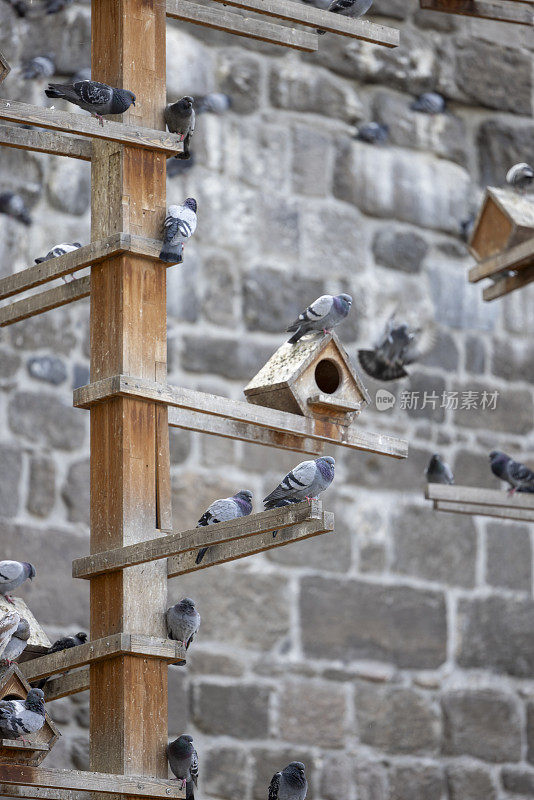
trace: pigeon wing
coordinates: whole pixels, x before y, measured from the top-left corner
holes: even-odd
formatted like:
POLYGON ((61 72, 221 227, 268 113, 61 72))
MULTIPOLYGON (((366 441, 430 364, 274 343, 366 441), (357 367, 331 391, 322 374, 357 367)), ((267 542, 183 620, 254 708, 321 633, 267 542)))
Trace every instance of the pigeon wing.
POLYGON ((302 323, 317 321, 324 318, 331 310, 333 302, 333 297, 330 295, 323 295, 316 300, 303 312, 299 316, 287 329, 290 332, 297 329, 302 323))
POLYGON ((180 220, 176 217, 170 214, 165 218, 164 225, 164 242, 171 242, 179 232, 179 228, 180 220))
POLYGON ((534 483, 534 472, 523 464, 515 461, 510 461, 508 464, 508 472, 511 479, 518 484, 534 483))
POLYGON ((313 460, 302 462, 289 472, 275 489, 264 499, 264 503, 271 503, 277 500, 289 498, 295 494, 305 496, 307 488, 311 486, 316 476, 317 467, 313 460))
POLYGON ((193 748, 190 767, 189 769, 191 777, 195 787, 198 785, 199 765, 198 756, 197 751, 193 748))
POLYGON ((103 106, 111 102, 113 95, 113 89, 105 84, 89 80, 79 81, 73 84, 73 88, 79 99, 88 104, 95 106, 103 106))
POLYGON ((278 800, 278 796, 280 783, 281 773, 279 772, 272 777, 269 787, 268 794, 268 800, 278 800))
POLYGON ((3 584, 10 583, 20 577, 23 572, 23 566, 20 562, 7 560, 0 562, 0 592, 3 584))
POLYGON ((4 615, 0 621, 0 655, 2 654, 10 641, 14 633, 15 633, 20 622, 20 617, 18 613, 14 612, 9 612, 4 615))

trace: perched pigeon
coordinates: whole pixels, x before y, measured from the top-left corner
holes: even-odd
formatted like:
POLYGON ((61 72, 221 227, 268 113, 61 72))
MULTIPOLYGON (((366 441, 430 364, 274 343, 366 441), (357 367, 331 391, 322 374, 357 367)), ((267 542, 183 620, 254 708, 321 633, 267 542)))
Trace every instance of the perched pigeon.
POLYGON ((411 110, 433 115, 439 114, 444 112, 446 107, 446 102, 442 95, 436 92, 425 92, 418 97, 410 106, 411 110))
POLYGON ((3 653, 10 642, 12 637, 15 633, 21 620, 20 615, 15 611, 5 613, 0 620, 0 657, 3 657, 3 653))
MULTIPOLYGON (((197 523, 197 527, 202 527, 237 518, 250 515, 252 508, 252 492, 245 490, 241 490, 233 496, 214 501, 203 514, 197 523)), ((196 564, 200 564, 209 547, 199 549, 196 559, 196 564)))
POLYGON ((525 193, 530 186, 534 184, 534 168, 526 163, 518 163, 510 168, 506 176, 507 183, 519 192, 525 193))
POLYGON ((312 332, 319 332, 330 333, 333 328, 340 324, 349 312, 352 302, 352 297, 347 294, 341 294, 337 296, 322 295, 309 306, 286 330, 295 334, 287 341, 291 344, 298 342, 305 335, 312 332))
MULTIPOLYGON (((373 0, 332 0, 327 9, 328 12, 334 13, 353 18, 358 18, 364 15, 372 6, 373 0)), ((317 30, 317 34, 323 34, 326 32, 322 30, 317 30)))
POLYGON ((201 618, 195 607, 194 601, 189 598, 184 598, 177 603, 169 608, 166 613, 166 622, 169 638, 177 641, 181 643, 188 649, 200 627, 201 618))
POLYGON ((195 128, 195 111, 193 107, 194 98, 190 96, 184 96, 175 103, 167 105, 164 112, 165 121, 170 132, 178 134, 181 140, 184 144, 184 149, 183 153, 178 153, 174 158, 188 160, 190 157, 189 145, 195 128))
POLYGON ((383 144, 388 140, 389 132, 389 125, 372 121, 364 124, 358 127, 354 138, 360 141, 372 144, 383 144))
POLYGON ((103 126, 103 115, 122 114, 133 104, 135 106, 136 97, 130 90, 114 88, 102 83, 90 80, 86 80, 68 84, 50 84, 44 93, 50 98, 62 98, 89 112, 98 119, 103 126))
POLYGON ((315 460, 303 461, 287 474, 280 483, 263 501, 265 509, 276 508, 279 501, 288 499, 298 502, 315 498, 330 485, 334 478, 335 462, 334 458, 327 456, 315 460))
POLYGON ((447 484, 451 485, 454 484, 454 475, 449 465, 445 462, 438 453, 432 455, 431 459, 427 468, 426 473, 427 483, 434 483, 447 484))
POLYGON ((10 640, 1 655, 1 659, 9 664, 17 660, 27 646, 31 633, 28 621, 24 618, 19 618, 19 622, 10 640))
POLYGON ((407 323, 397 323, 393 316, 387 322, 385 332, 374 349, 366 350, 362 349, 357 352, 360 364, 367 374, 379 381, 391 381, 409 375, 403 367, 416 361, 420 354, 418 347, 418 337, 421 329, 412 329, 407 323))
POLYGON ((513 460, 507 455, 500 451, 492 451, 490 454, 490 461, 492 472, 499 478, 510 484, 509 494, 513 494, 517 491, 530 493, 534 492, 534 471, 522 464, 513 460))
POLYGON ((26 700, 0 700, 0 738, 11 739, 24 739, 24 735, 34 733, 40 730, 45 722, 45 713, 44 694, 41 689, 34 688, 29 690, 26 700))
POLYGON ((53 247, 45 256, 36 258, 35 261, 36 264, 42 263, 70 252, 74 251, 82 246, 80 242, 75 242, 71 244, 65 243, 59 244, 53 247))
POLYGON ((171 179, 188 171, 195 166, 196 160, 194 153, 190 150, 189 152, 190 158, 186 160, 179 160, 175 158, 171 158, 167 160, 166 171, 167 178, 171 179))
POLYGON ((194 787, 197 787, 199 770, 198 760, 198 756, 193 744, 193 738, 188 735, 182 735, 167 746, 167 756, 171 770, 178 780, 181 781, 181 788, 186 787, 186 800, 194 800, 194 787))
MULTIPOLYGON (((46 653, 47 654, 55 653, 81 645, 86 643, 87 639, 87 633, 82 632, 75 633, 77 634, 62 637, 55 641, 48 649, 46 653)), ((42 689, 49 679, 48 677, 31 684, 34 687, 42 689)))
POLYGON ((44 77, 50 77, 55 73, 56 67, 54 62, 50 56, 36 56, 23 64, 22 71, 22 75, 25 80, 29 80, 44 77))
POLYGON ((301 762, 291 762, 287 767, 274 775, 270 783, 268 793, 268 800, 305 800, 308 786, 305 774, 305 765, 301 762))
POLYGON ((15 193, 10 191, 7 191, 0 194, 0 212, 26 225, 31 225, 32 221, 30 214, 21 195, 15 193))
POLYGON ((195 108, 198 114, 205 113, 222 114, 226 112, 230 109, 232 104, 231 97, 225 93, 213 92, 202 96, 195 98, 195 108))
POLYGON ((13 603, 13 600, 10 595, 12 591, 20 586, 28 579, 32 580, 36 573, 33 565, 27 562, 21 562, 9 560, 0 561, 0 592, 8 602, 13 603))
POLYGON ((186 198, 184 205, 170 205, 168 209, 168 213, 164 223, 164 230, 163 245, 159 256, 160 260, 169 263, 183 263, 183 250, 184 242, 194 234, 197 226, 197 204, 195 198, 186 198))

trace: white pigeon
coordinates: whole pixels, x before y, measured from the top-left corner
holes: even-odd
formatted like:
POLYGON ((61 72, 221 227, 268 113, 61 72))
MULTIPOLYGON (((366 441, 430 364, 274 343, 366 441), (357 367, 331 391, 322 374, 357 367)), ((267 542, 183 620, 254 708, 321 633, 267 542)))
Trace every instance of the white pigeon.
POLYGON ((184 242, 194 234, 197 226, 197 204, 195 198, 187 198, 183 205, 170 205, 168 209, 168 213, 164 223, 164 236, 162 248, 159 256, 160 260, 169 263, 183 263, 183 248, 184 242))
POLYGON ((28 579, 32 580, 36 573, 33 565, 28 562, 21 562, 8 560, 0 561, 0 592, 8 602, 13 603, 10 593, 21 585, 28 579))
POLYGON ((42 263, 70 252, 72 252, 81 247, 81 243, 75 242, 71 244, 67 243, 62 243, 55 246, 48 252, 45 256, 36 258, 35 261, 36 264, 42 263))

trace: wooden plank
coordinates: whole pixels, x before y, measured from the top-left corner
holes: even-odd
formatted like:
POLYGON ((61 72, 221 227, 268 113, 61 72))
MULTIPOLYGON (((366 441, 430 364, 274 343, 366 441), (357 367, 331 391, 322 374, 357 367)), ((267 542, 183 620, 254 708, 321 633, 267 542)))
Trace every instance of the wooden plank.
POLYGON ((173 522, 172 509, 172 493, 170 473, 170 453, 168 411, 165 406, 159 405, 156 408, 156 526, 163 531, 172 531, 173 522))
POLYGON ((89 296, 91 289, 91 279, 89 275, 54 288, 4 306, 0 310, 0 327, 4 327, 15 323, 27 318, 32 317, 89 296))
POLYGON ((189 552, 204 547, 292 526, 298 526, 310 520, 323 519, 322 503, 316 499, 281 508, 271 509, 237 519, 158 537, 125 547, 99 553, 73 560, 72 577, 89 579, 99 575, 116 571, 127 567, 189 552))
POLYGON ((4 54, 0 50, 0 85, 10 72, 11 68, 4 54))
POLYGON ((48 702, 85 691, 89 690, 90 680, 90 667, 83 667, 67 674, 52 678, 47 681, 43 689, 45 696, 45 701, 48 702))
POLYGON ((387 47, 395 47, 399 45, 400 39, 399 30, 373 23, 365 19, 352 19, 308 6, 297 2, 291 3, 286 0, 215 0, 217 2, 289 21, 295 23, 369 42, 387 47))
POLYGON ((171 578, 259 553, 271 549, 333 531, 334 527, 334 515, 330 512, 323 512, 321 520, 310 520, 300 525, 288 527, 277 531, 276 536, 270 532, 214 545, 208 549, 200 564, 196 564, 196 552, 191 552, 169 558, 168 563, 168 577, 171 578))
POLYGON ((129 775, 111 774, 73 770, 59 770, 40 767, 33 767, 14 765, 2 765, 1 770, 1 778, 2 784, 29 785, 36 787, 84 792, 94 792, 149 798, 185 798, 185 790, 179 789, 179 782, 131 774, 129 775))
MULTIPOLYGON (((97 119, 87 114, 80 114, 28 104, 12 100, 0 99, 0 119, 12 122, 29 124, 54 130, 123 144, 148 149, 152 152, 161 152, 170 156, 183 151, 183 143, 179 142, 177 136, 162 130, 155 130, 145 127, 137 127, 120 122, 105 119, 102 126, 97 119)), ((140 97, 140 103, 145 102, 146 98, 140 97)))
POLYGON ((167 0, 167 16, 252 39, 277 44, 301 51, 312 52, 318 50, 318 34, 276 24, 252 17, 244 17, 230 12, 209 6, 203 6, 184 0, 167 0))
POLYGON ((87 161, 91 160, 92 145, 89 140, 57 132, 51 133, 41 130, 31 130, 9 125, 0 125, 0 146, 2 146, 75 158, 87 161))
POLYGON ((503 519, 519 521, 534 522, 534 511, 519 508, 517 509, 512 509, 508 507, 500 507, 496 506, 449 502, 445 501, 434 501, 434 508, 439 511, 455 513, 474 516, 484 516, 503 519))
POLYGON ((534 238, 531 239, 494 256, 481 261, 469 269, 469 281, 475 283, 485 278, 492 277, 509 270, 516 270, 525 268, 534 264, 534 238))
MULTIPOLYGON (((106 398, 124 396, 141 398, 218 417, 227 418, 292 435, 319 440, 324 443, 331 443, 359 450, 378 453, 398 458, 407 457, 408 449, 407 442, 396 437, 364 431, 330 422, 297 415, 245 402, 220 397, 197 391, 130 377, 125 375, 117 375, 74 390, 74 403, 76 407, 88 408, 106 398)), ((169 413, 169 424, 173 424, 169 413)))
POLYGON ((483 290, 483 300, 488 302, 501 297, 525 286, 534 281, 534 266, 522 270, 516 275, 510 276, 496 281, 493 285, 489 286, 483 290))
POLYGON ((534 24, 534 16, 527 4, 513 3, 508 6, 489 0, 420 0, 421 8, 446 13, 469 16, 530 26, 534 24))
POLYGON ((426 487, 425 496, 429 500, 495 506, 515 509, 520 508, 534 510, 534 494, 524 493, 516 493, 512 495, 505 491, 466 486, 449 485, 434 483, 429 483, 426 487))
POLYGON ((101 638, 73 648, 39 657, 19 665, 22 672, 28 681, 33 681, 72 669, 110 659, 127 654, 134 656, 150 657, 169 663, 185 664, 185 650, 181 644, 168 639, 158 638, 143 635, 123 633, 118 633, 110 636, 101 638))
POLYGON ((49 789, 40 787, 12 784, 0 784, 1 796, 16 798, 27 798, 30 800, 86 800, 86 795, 84 792, 59 789, 49 789))

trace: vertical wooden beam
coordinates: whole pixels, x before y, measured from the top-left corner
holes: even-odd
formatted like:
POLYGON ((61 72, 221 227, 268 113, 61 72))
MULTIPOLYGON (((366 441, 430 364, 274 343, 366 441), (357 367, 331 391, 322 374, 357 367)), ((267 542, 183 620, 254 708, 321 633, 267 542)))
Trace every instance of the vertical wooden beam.
MULTIPOLYGON (((91 553, 136 542, 151 537, 156 521, 156 404, 133 398, 113 398, 91 409, 91 553)), ((121 372, 138 377, 163 380, 166 361, 166 298, 165 271, 159 263, 140 255, 125 253, 105 260, 93 268, 91 278, 91 373, 93 381, 121 372)), ((167 705, 167 667, 164 661, 152 657, 142 658, 123 655, 91 666, 91 770, 112 773, 166 777, 167 705)), ((92 78, 135 92, 137 101, 122 118, 125 123, 164 130, 163 113, 165 102, 165 0, 92 0, 92 78)), ((92 164, 92 241, 123 231, 159 239, 165 211, 165 155, 120 144, 94 140, 92 164)), ((155 562, 91 580, 91 639, 119 632, 164 635, 163 613, 166 602, 166 564, 155 562)))

